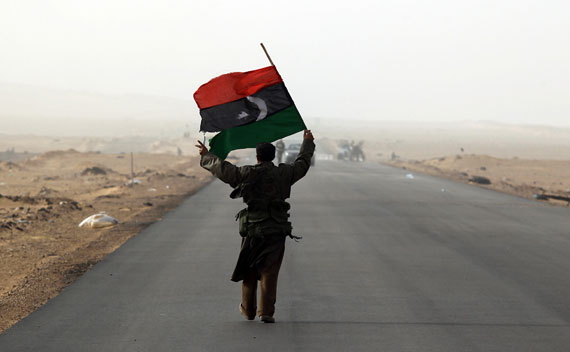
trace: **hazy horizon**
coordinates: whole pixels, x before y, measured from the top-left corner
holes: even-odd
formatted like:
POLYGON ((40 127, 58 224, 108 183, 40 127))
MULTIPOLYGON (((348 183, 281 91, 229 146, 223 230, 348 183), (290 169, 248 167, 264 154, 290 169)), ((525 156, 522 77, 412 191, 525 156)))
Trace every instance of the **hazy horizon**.
POLYGON ((302 114, 308 118, 347 120, 421 122, 489 121, 512 124, 570 127, 570 42, 570 24, 566 19, 570 4, 562 1, 536 2, 527 0, 494 2, 487 0, 471 3, 442 0, 427 2, 416 1, 282 2, 245 1, 239 3, 221 0, 199 3, 179 1, 119 1, 79 2, 68 0, 48 1, 13 1, 0 3, 0 44, 4 51, 0 59, 0 85, 6 87, 0 110, 0 117, 5 125, 10 117, 34 113, 38 116, 64 116, 79 120, 87 116, 114 119, 129 113, 136 119, 186 118, 193 125, 199 122, 198 110, 191 96, 199 86, 215 76, 232 71, 246 71, 269 65, 258 42, 265 43, 302 114), (13 85, 36 88, 41 91, 67 91, 68 97, 53 99, 14 93, 13 85), (100 94, 104 97, 95 100, 85 97, 100 94), (68 96, 77 94, 76 101, 68 96))

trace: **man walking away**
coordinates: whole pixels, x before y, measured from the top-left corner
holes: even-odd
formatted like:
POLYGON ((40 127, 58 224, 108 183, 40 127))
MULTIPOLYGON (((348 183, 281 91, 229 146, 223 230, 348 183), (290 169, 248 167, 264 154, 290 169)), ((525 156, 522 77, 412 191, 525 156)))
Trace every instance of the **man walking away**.
POLYGON ((254 321, 256 313, 264 323, 275 323, 274 317, 278 276, 284 253, 286 236, 296 239, 300 238, 292 235, 292 224, 288 221, 290 205, 284 200, 290 197, 291 186, 307 174, 315 147, 313 135, 310 130, 305 130, 303 143, 294 164, 280 164, 276 167, 272 162, 275 157, 275 147, 269 143, 259 143, 256 148, 257 164, 238 167, 212 154, 200 141, 198 146, 201 157, 200 165, 222 181, 235 188, 229 196, 234 199, 242 198, 247 207, 239 212, 236 217, 239 222, 239 232, 242 237, 240 253, 231 280, 237 282, 242 281, 242 298, 239 310, 246 319, 254 321), (257 281, 260 281, 259 305, 257 305, 257 281))

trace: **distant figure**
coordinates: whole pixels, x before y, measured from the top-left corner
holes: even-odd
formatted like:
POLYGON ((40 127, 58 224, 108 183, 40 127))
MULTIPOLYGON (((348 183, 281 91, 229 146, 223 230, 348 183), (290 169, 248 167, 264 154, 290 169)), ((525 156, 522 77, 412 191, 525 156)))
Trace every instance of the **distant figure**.
POLYGON ((276 148, 276 153, 278 164, 282 163, 282 159, 285 148, 285 144, 282 139, 281 139, 277 141, 275 146, 276 148))
POLYGON ((365 157, 364 153, 362 149, 363 141, 360 141, 357 145, 356 143, 355 145, 353 140, 351 147, 350 156, 350 160, 353 161, 358 161, 363 162, 365 161, 365 157))
POLYGON ((230 198, 242 198, 247 207, 239 212, 236 217, 239 222, 239 233, 242 237, 240 254, 231 280, 237 282, 242 281, 242 297, 239 311, 248 320, 254 320, 257 314, 263 323, 275 323, 274 317, 278 276, 285 249, 285 240, 287 236, 296 239, 301 238, 292 235, 292 226, 288 219, 290 206, 285 200, 290 197, 291 186, 307 174, 315 147, 313 135, 310 130, 305 130, 303 142, 296 160, 291 164, 282 163, 275 167, 273 161, 277 149, 270 143, 259 143, 256 148, 257 164, 238 167, 221 159, 212 153, 199 141, 197 146, 201 157, 200 165, 222 181, 234 188, 230 198), (259 280, 260 292, 259 305, 257 305, 257 290, 259 280))

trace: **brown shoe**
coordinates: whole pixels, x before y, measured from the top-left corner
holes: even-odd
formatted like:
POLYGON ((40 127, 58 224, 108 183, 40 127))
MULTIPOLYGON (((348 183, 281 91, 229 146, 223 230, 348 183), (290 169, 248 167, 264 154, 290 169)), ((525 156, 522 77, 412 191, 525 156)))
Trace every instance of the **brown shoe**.
POLYGON ((262 315, 260 318, 260 320, 264 323, 275 323, 275 318, 271 316, 266 315, 262 315))
POLYGON ((255 319, 255 315, 248 315, 243 307, 241 303, 240 302, 239 309, 240 313, 248 320, 253 320, 255 319))

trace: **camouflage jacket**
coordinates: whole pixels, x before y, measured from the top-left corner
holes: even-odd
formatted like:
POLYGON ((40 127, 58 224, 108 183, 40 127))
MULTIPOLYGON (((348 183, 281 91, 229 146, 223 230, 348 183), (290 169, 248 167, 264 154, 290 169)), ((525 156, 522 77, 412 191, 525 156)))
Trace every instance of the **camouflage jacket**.
POLYGON ((300 179, 305 176, 310 166, 310 162, 314 152, 315 146, 314 141, 304 140, 298 156, 293 164, 281 164, 276 166, 271 162, 262 162, 255 165, 250 165, 239 167, 221 159, 212 153, 207 153, 201 157, 201 166, 210 171, 215 177, 235 188, 230 197, 235 198, 242 197, 244 202, 248 205, 250 229, 253 233, 265 232, 265 233, 280 229, 291 229, 290 223, 287 221, 289 206, 284 200, 290 197, 291 186, 300 179), (264 192, 272 195, 270 200, 253 196, 256 192, 248 192, 248 185, 256 183, 261 173, 270 175, 272 192, 264 192))

